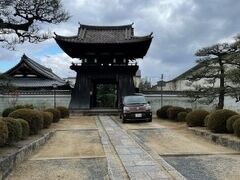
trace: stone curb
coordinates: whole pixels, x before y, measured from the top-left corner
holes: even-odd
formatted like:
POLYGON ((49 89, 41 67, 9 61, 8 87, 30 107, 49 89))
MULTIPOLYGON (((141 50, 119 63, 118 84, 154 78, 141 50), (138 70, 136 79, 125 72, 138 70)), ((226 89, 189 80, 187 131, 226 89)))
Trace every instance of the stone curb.
POLYGON ((220 134, 216 134, 209 131, 196 128, 189 128, 189 130, 190 130, 195 134, 199 136, 201 136, 206 139, 209 140, 210 140, 216 143, 217 144, 219 144, 223 146, 231 148, 235 150, 240 151, 240 139, 238 140, 232 140, 228 138, 223 136, 220 134))
POLYGON ((25 146, 20 149, 16 152, 5 157, 0 160, 0 179, 2 180, 6 178, 16 166, 23 162, 26 159, 36 150, 40 148, 39 147, 43 145, 53 136, 56 131, 56 130, 44 134, 41 138, 40 138, 25 146))

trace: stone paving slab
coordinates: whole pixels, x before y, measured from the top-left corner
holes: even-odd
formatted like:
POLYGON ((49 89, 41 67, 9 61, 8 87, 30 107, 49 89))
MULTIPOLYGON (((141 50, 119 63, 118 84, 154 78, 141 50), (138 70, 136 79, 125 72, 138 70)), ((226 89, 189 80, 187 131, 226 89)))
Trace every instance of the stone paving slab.
POLYGON ((107 116, 99 116, 99 119, 109 137, 110 140, 114 147, 128 174, 131 180, 132 179, 139 179, 137 180, 145 179, 143 180, 152 179, 172 179, 168 173, 145 151, 129 136, 127 132, 123 129, 109 117, 107 116))
POLYGON ((129 179, 128 175, 125 170, 118 156, 109 139, 100 122, 97 119, 96 123, 98 127, 100 138, 101 136, 101 141, 105 152, 108 166, 108 174, 111 180, 127 180, 129 179))

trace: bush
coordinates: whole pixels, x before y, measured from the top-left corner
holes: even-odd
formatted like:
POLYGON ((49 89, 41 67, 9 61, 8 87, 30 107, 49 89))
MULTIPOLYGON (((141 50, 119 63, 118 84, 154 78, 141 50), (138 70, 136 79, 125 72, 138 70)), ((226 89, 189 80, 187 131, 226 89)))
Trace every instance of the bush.
POLYGON ((185 109, 187 113, 192 112, 192 108, 187 108, 185 109))
POLYGON ((43 121, 43 128, 49 128, 53 120, 53 114, 50 112, 40 112, 42 113, 43 121))
POLYGON ((8 139, 8 127, 6 123, 6 122, 1 119, 0 120, 0 146, 4 146, 6 143, 8 139))
POLYGON ((188 114, 186 117, 187 125, 190 127, 204 126, 204 121, 205 117, 209 114, 209 112, 204 110, 196 110, 194 111, 193 111, 189 113, 188 114))
POLYGON ((10 144, 14 142, 15 142, 19 141, 22 137, 22 127, 20 122, 15 119, 9 117, 5 117, 2 119, 6 122, 8 129, 8 136, 7 143, 10 144))
POLYGON ((165 105, 167 106, 164 106, 157 110, 157 117, 159 118, 163 118, 164 119, 168 118, 167 113, 168 108, 173 107, 169 105, 165 105))
POLYGON ((22 127, 22 139, 27 139, 27 137, 28 137, 30 133, 30 129, 29 125, 27 121, 23 119, 16 119, 19 123, 20 121, 20 123, 22 127))
POLYGON ((233 133, 234 132, 233 127, 233 122, 234 124, 235 120, 240 119, 240 115, 233 115, 235 116, 231 116, 231 117, 227 119, 226 126, 227 130, 229 133, 233 133))
POLYGON ((9 108, 4 109, 2 113, 2 117, 8 117, 8 115, 12 112, 16 110, 15 108, 11 107, 9 108))
POLYGON ((43 119, 41 113, 39 111, 31 109, 19 109, 9 114, 9 117, 18 118, 20 118, 26 120, 29 124, 30 130, 30 134, 38 134, 38 133, 43 127, 43 119))
POLYGON ((180 107, 175 106, 177 107, 172 107, 168 108, 167 113, 168 119, 175 120, 177 120, 177 117, 178 113, 182 112, 186 112, 186 110, 184 108, 180 107))
POLYGON ((239 119, 235 120, 235 122, 233 124, 233 126, 234 134, 238 136, 239 138, 240 136, 240 119, 239 119))
POLYGON ((221 109, 223 110, 217 110, 210 115, 208 123, 208 129, 212 131, 212 132, 219 133, 225 133, 227 132, 226 123, 227 119, 234 115, 237 115, 237 113, 233 111, 225 109, 221 109))
POLYGON ((50 112, 53 114, 53 123, 59 122, 60 120, 61 115, 59 110, 57 109, 50 108, 43 111, 50 112))
POLYGON ((60 111, 61 117, 62 118, 68 118, 69 116, 69 111, 66 107, 62 107, 60 106, 56 108, 60 111))
POLYGON ((211 114, 207 115, 204 119, 204 127, 207 127, 208 125, 208 123, 210 115, 211 114))
POLYGON ((15 109, 34 109, 34 106, 31 104, 25 104, 23 105, 19 105, 15 106, 15 109))
POLYGON ((181 122, 181 121, 185 121, 185 119, 188 113, 186 112, 179 112, 177 116, 177 120, 181 122))

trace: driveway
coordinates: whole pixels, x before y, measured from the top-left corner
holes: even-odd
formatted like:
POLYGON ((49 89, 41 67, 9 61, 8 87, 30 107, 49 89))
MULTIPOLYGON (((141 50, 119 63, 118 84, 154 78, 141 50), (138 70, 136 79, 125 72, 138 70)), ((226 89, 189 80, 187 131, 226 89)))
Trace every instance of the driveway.
POLYGON ((9 179, 24 180, 39 179, 97 179, 101 180, 110 179, 135 179, 139 180, 156 179, 205 179, 239 179, 240 175, 239 171, 240 167, 240 157, 239 152, 233 150, 213 143, 193 134, 189 131, 184 123, 175 123, 164 120, 155 119, 150 123, 143 122, 122 124, 118 117, 102 116, 76 116, 61 121, 51 127, 57 130, 54 136, 42 147, 26 161, 16 168, 9 177, 9 179))

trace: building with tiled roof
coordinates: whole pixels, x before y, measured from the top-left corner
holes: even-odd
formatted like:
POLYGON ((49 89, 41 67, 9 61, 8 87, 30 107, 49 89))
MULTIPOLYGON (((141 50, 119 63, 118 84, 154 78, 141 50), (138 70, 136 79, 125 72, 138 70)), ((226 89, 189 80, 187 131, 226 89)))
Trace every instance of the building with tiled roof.
POLYGON ((10 69, 6 72, 2 74, 10 78, 10 82, 13 86, 17 87, 18 90, 50 90, 54 88, 64 90, 70 90, 71 88, 68 82, 65 81, 52 72, 52 70, 34 61, 28 57, 24 54, 21 59, 19 63, 17 65, 10 69))
POLYGON ((135 36, 134 31, 133 24, 118 26, 96 26, 80 24, 77 34, 73 36, 61 36, 56 34, 55 39, 60 48, 71 57, 79 59, 79 63, 72 64, 70 68, 77 73, 75 86, 73 90, 70 105, 70 110, 84 110, 98 107, 98 85, 112 84, 115 88, 114 101, 114 107, 108 107, 111 108, 120 108, 122 97, 128 95, 135 93, 136 89, 134 85, 134 78, 139 68, 136 59, 143 58, 146 54, 152 41, 152 33, 145 36, 135 36))

